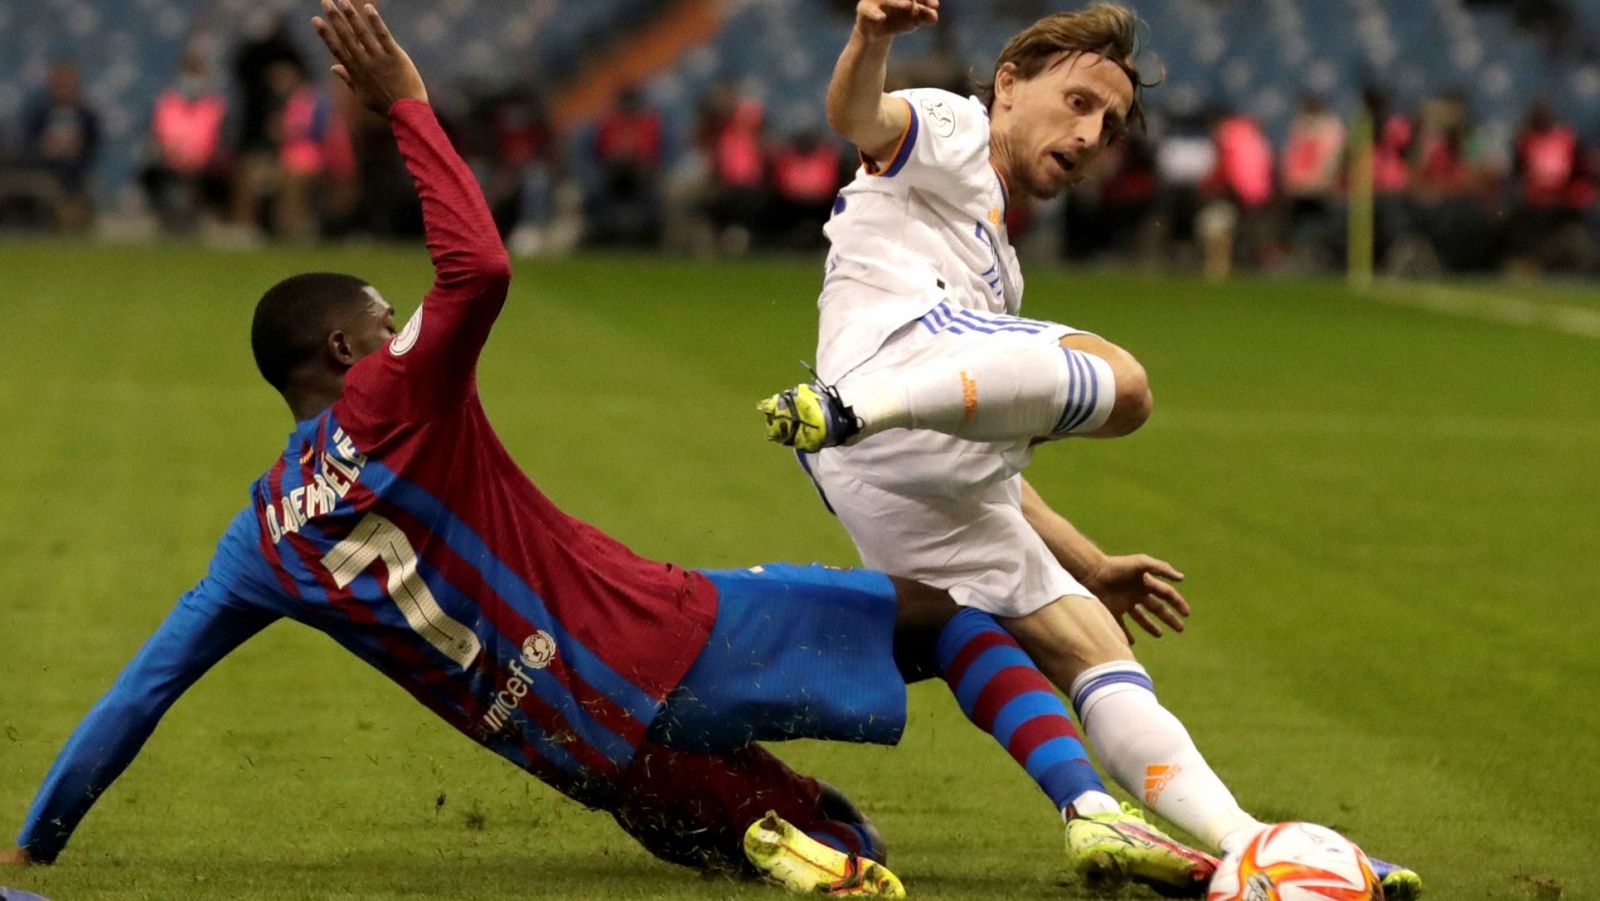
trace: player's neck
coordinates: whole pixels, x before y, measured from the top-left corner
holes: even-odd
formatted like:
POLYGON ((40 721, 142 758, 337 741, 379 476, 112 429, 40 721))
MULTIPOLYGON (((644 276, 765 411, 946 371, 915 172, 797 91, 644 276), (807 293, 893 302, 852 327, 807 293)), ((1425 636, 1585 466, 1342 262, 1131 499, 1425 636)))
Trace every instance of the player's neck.
POLYGON ((991 135, 989 150, 991 166, 1000 178, 1003 184, 1009 187, 1013 182, 1011 175, 1011 156, 1008 145, 997 135, 991 135))
POLYGON ((285 398, 296 421, 300 422, 315 417, 328 408, 339 398, 342 386, 315 386, 311 387, 301 387, 286 393, 285 398))
POLYGON ((345 369, 319 363, 308 362, 293 370, 282 394, 297 423, 314 417, 333 405, 342 395, 345 369))

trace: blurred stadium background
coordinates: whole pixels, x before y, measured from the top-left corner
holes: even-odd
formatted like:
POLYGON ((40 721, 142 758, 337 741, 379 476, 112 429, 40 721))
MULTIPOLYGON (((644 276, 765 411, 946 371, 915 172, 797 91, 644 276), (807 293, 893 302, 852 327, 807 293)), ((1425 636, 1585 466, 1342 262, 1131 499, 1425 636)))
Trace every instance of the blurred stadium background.
MULTIPOLYGON (((1439 901, 1597 899, 1600 781, 1587 774, 1600 749, 1600 553, 1600 404, 1596 151, 1600 146, 1600 0, 1135 0, 1167 78, 1149 96, 1152 124, 1099 179, 1055 203, 1017 211, 1031 314, 1095 329, 1137 352, 1155 383, 1157 414, 1135 437, 1064 444, 1039 454, 1029 479, 1110 550, 1164 555, 1185 571, 1196 615, 1185 638, 1137 645, 1163 693, 1246 805, 1266 817, 1322 821, 1424 872, 1439 901), (1349 289, 1349 168, 1371 123, 1371 202, 1376 272, 1408 277, 1349 289)), ((0 393, 8 431, 0 484, 0 636, 0 829, 14 829, 70 730, 209 560, 215 539, 290 425, 245 350, 250 311, 261 291, 290 272, 333 269, 364 275, 409 314, 430 276, 411 189, 385 129, 333 89, 307 19, 315 0, 0 0, 0 393)), ((486 404, 509 449, 554 500, 654 557, 719 568, 778 558, 853 564, 854 550, 787 455, 761 446, 753 401, 796 377, 814 348, 820 223, 852 160, 822 129, 823 84, 851 23, 845 0, 383 0, 384 14, 419 61, 441 114, 493 200, 517 262, 513 290, 479 373, 486 404)), ((610 825, 478 750, 310 630, 284 625, 255 638, 184 697, 52 869, 0 873, 0 881, 67 899, 492 898, 772 898, 764 889, 703 882, 651 859, 610 825)), ((913 722, 899 750, 791 743, 782 755, 850 792, 883 826, 917 898, 1086 898, 1061 884, 1060 819, 989 739, 966 724, 943 685, 913 688, 913 722)), ((1036 0, 944 0, 944 26, 896 44, 895 80, 956 87, 1019 26, 1057 5, 1036 0)))
MULTIPOLYGON (((1151 127, 1063 202, 1015 211, 1012 232, 1028 244, 1033 258, 1106 259, 1225 273, 1232 265, 1301 272, 1345 265, 1349 151, 1372 126, 1376 223, 1354 234, 1374 233, 1379 272, 1428 275, 1455 271, 1593 274, 1600 263, 1600 0, 1133 0, 1148 25, 1148 68, 1165 67, 1165 82, 1150 94, 1151 127)), ((439 108, 488 188, 515 253, 565 253, 582 246, 631 245, 705 254, 817 247, 817 229, 854 159, 824 128, 821 99, 829 70, 851 24, 849 0, 390 0, 385 11, 413 49, 439 108)), ((215 244, 413 234, 419 223, 384 129, 333 88, 303 20, 315 4, 293 0, 0 1, 0 228, 85 230, 123 240, 189 232, 215 244)), ((1008 33, 1054 6, 1042 0, 963 0, 946 3, 943 26, 899 42, 893 79, 962 89, 969 72, 984 74, 1008 33)))

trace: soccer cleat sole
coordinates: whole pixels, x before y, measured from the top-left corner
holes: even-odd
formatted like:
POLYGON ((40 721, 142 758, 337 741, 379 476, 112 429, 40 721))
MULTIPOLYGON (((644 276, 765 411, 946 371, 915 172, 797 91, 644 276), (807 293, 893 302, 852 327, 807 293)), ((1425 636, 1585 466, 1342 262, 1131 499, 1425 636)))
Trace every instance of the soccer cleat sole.
POLYGON ((786 391, 758 403, 757 410, 764 415, 766 422, 766 440, 788 446, 794 446, 797 415, 790 392, 786 391))
POLYGON ((1423 896, 1423 884, 1420 875, 1410 870, 1400 869, 1386 875, 1382 882, 1385 901, 1416 901, 1423 896))
POLYGON ((758 404, 758 410, 766 416, 768 440, 807 452, 816 452, 831 444, 827 416, 821 396, 810 385, 800 385, 784 391, 758 404))
POLYGON ((811 839, 770 812, 747 830, 744 843, 746 857, 768 882, 793 892, 818 894, 836 897, 872 897, 905 898, 905 891, 899 879, 884 866, 874 861, 841 852, 811 839))
POLYGON ((1098 893, 1117 892, 1131 883, 1145 886, 1169 898, 1203 898, 1210 878, 1217 866, 1215 858, 1177 843, 1158 831, 1140 823, 1124 820, 1114 823, 1085 823, 1077 829, 1093 828, 1099 836, 1074 849, 1069 841, 1070 867, 1084 887, 1098 893), (1151 850, 1165 859, 1151 859, 1151 850))

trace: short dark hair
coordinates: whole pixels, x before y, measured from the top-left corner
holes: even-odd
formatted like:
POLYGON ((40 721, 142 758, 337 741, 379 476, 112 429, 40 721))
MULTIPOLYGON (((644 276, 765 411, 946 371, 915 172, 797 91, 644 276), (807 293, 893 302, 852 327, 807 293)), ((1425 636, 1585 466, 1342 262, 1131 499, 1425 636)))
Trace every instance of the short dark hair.
MULTIPOLYGON (((1122 69, 1134 86, 1133 102, 1127 120, 1128 126, 1139 127, 1144 119, 1142 92, 1156 83, 1142 80, 1138 65, 1140 19, 1127 8, 1114 3, 1100 2, 1080 11, 1059 13, 1044 17, 1012 37, 1003 48, 993 67, 995 75, 1007 62, 1017 66, 1017 77, 1026 80, 1038 76, 1062 53, 1072 56, 1089 53, 1100 55, 1122 69)), ((984 106, 992 109, 995 97, 994 82, 993 78, 975 81, 984 106)))
POLYGON ((265 292, 255 308, 251 330, 251 345, 257 367, 265 380, 282 393, 287 387, 293 370, 316 353, 338 321, 367 302, 368 282, 347 274, 318 272, 301 274, 284 279, 265 292))

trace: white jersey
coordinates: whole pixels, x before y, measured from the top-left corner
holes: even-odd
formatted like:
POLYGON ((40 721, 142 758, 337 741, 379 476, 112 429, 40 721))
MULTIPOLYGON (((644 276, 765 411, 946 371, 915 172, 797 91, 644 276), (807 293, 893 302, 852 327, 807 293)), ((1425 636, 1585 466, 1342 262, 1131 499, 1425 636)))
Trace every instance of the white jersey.
POLYGON ((925 315, 943 300, 985 314, 1017 314, 1024 284, 1005 228, 1006 188, 989 159, 990 128, 986 109, 979 100, 929 88, 894 92, 911 111, 908 127, 888 160, 867 160, 840 195, 825 232, 832 245, 820 300, 818 371, 826 381, 835 381, 875 353, 895 331, 925 315))
MULTIPOLYGON (((1072 327, 1020 318, 1023 280, 1005 228, 1006 188, 990 162, 988 113, 980 101, 933 89, 896 92, 910 109, 910 124, 888 160, 868 160, 841 194, 825 231, 832 244, 820 300, 818 374, 848 395, 853 379, 878 380, 981 347, 1059 343, 1072 327)), ((958 603, 1017 617, 1065 595, 1090 596, 1063 568, 1021 513, 1019 474, 1031 459, 1032 440, 976 442, 929 430, 890 429, 851 445, 800 458, 854 540, 866 565, 949 590, 958 603)))

